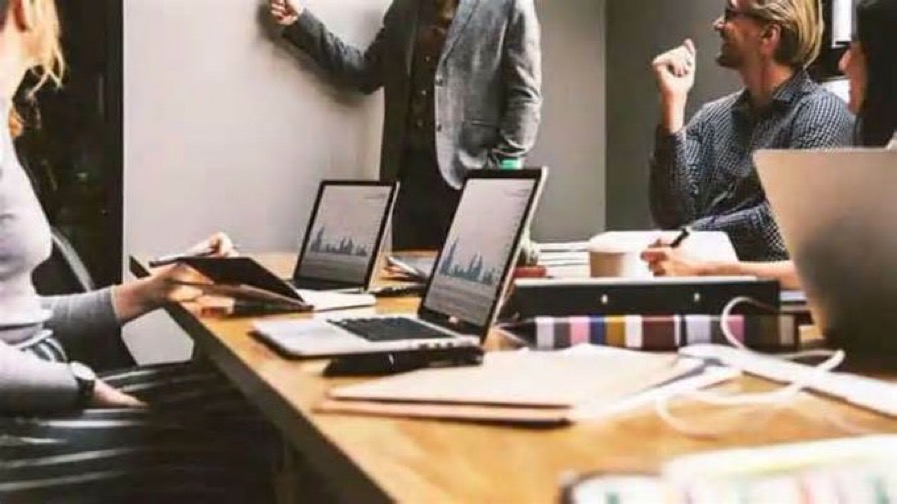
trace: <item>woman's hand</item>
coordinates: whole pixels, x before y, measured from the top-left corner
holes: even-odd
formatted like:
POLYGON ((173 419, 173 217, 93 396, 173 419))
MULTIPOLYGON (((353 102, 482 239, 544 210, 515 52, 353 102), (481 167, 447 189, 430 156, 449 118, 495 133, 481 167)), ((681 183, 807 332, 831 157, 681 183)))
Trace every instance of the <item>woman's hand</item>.
MULTIPOLYGON (((184 264, 174 264, 155 269, 150 276, 118 286, 113 291, 113 299, 116 313, 120 321, 124 323, 163 306, 169 303, 191 301, 202 295, 202 290, 185 284, 207 282, 207 279, 184 264)), ((188 249, 188 253, 208 257, 229 257, 238 255, 235 245, 228 235, 219 232, 188 249)))
POLYGON ((89 406, 95 408, 145 408, 147 404, 130 395, 120 391, 109 385, 101 380, 97 379, 94 385, 93 395, 91 400, 89 406))
POLYGON ((196 244, 192 247, 188 249, 188 254, 193 254, 214 257, 229 257, 238 255, 235 244, 227 234, 222 232, 217 232, 208 238, 196 244))
MULTIPOLYGON (((159 306, 173 302, 184 302, 193 300, 202 295, 202 290, 185 284, 206 282, 204 277, 184 264, 175 264, 169 266, 156 269, 149 278, 151 282, 147 292, 148 297, 159 306)), ((200 255, 204 257, 232 257, 238 255, 235 245, 227 234, 219 232, 188 249, 188 254, 200 255)))

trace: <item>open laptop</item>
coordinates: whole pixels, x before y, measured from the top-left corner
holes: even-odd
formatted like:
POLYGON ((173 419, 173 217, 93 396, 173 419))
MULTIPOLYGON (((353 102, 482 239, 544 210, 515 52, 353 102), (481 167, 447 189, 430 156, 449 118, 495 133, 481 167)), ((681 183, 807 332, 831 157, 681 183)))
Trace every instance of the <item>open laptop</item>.
POLYGON ((436 260, 436 264, 416 316, 383 316, 306 320, 257 321, 254 326, 257 335, 288 355, 306 357, 410 351, 421 349, 479 346, 493 324, 499 303, 506 288, 519 252, 521 234, 530 224, 546 175, 546 169, 525 169, 521 170, 485 170, 472 172, 467 179, 445 243, 436 260))
POLYGON ((897 347, 897 202, 897 152, 867 149, 837 151, 759 151, 754 158, 764 189, 805 292, 815 322, 829 340, 842 347, 869 350, 897 347))
POLYGON ((292 278, 287 281, 298 289, 319 290, 360 291, 369 289, 374 274, 399 184, 369 181, 326 180, 321 183, 308 223, 292 278))

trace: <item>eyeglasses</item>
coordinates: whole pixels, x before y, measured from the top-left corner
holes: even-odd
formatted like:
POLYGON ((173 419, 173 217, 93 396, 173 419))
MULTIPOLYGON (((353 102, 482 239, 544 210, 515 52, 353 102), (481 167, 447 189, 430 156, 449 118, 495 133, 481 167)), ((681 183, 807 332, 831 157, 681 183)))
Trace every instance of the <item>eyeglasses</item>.
POLYGON ((722 18, 723 22, 727 23, 731 22, 737 18, 743 16, 752 18, 761 21, 767 21, 763 17, 755 13, 750 11, 746 11, 738 10, 730 6, 725 6, 722 18))

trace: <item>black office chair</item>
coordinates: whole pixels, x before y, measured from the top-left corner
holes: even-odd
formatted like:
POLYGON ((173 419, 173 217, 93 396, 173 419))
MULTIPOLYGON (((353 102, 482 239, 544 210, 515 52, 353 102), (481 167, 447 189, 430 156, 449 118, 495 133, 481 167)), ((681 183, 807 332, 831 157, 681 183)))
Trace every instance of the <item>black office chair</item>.
MULTIPOLYGON (((33 274, 33 282, 38 293, 45 296, 81 293, 95 290, 96 286, 89 272, 77 252, 65 236, 57 228, 52 228, 53 249, 51 257, 37 268, 33 274)), ((134 366, 135 362, 122 340, 120 332, 82 342, 67 342, 66 351, 71 359, 86 363, 98 371, 124 368, 134 366), (97 341, 103 342, 98 346, 97 341)))

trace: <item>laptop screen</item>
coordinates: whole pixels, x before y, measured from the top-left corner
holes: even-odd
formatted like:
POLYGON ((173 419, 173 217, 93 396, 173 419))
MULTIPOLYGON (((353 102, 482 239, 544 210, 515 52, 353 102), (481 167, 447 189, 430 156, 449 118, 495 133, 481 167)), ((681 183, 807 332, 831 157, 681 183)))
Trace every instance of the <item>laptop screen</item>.
POLYGON ((320 279, 364 286, 377 253, 393 198, 395 186, 391 184, 338 182, 324 182, 321 187, 306 235, 294 277, 320 279))
POLYGON ((465 186, 455 216, 431 279, 423 305, 428 310, 446 315, 477 327, 488 325, 506 279, 506 273, 515 257, 522 228, 530 215, 530 206, 539 188, 541 177, 521 178, 469 178, 465 186))

